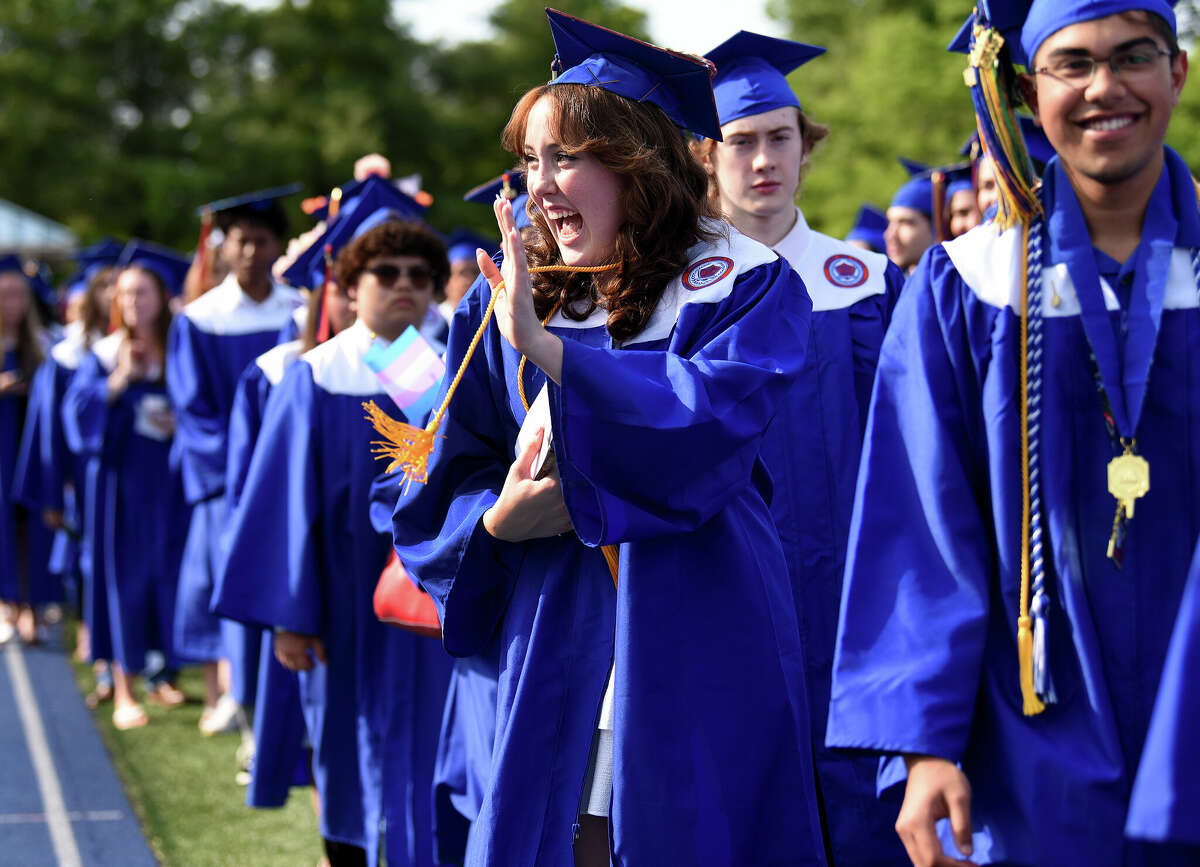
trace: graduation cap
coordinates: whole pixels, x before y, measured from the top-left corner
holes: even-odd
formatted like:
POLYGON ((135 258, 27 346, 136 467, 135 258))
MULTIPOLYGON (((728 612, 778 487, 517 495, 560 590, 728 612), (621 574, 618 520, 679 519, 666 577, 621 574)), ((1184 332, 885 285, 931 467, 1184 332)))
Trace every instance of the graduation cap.
POLYGON ((552 9, 546 9, 557 54, 551 67, 557 75, 550 84, 574 83, 597 86, 637 102, 651 102, 660 107, 677 126, 706 137, 721 140, 720 127, 712 91, 712 65, 706 60, 659 48, 653 45, 552 9))
POLYGON ((192 260, 170 248, 143 239, 132 239, 123 249, 116 264, 121 267, 134 266, 143 267, 157 275, 170 295, 180 295, 192 260))
POLYGON ((904 207, 916 210, 933 220, 933 187, 930 166, 903 157, 898 158, 912 177, 898 189, 890 202, 889 207, 904 207))
POLYGON ((279 199, 294 194, 302 190, 302 183, 285 185, 220 199, 201 206, 196 211, 197 215, 207 220, 210 216, 224 232, 239 218, 248 217, 258 220, 268 226, 281 240, 287 237, 288 227, 286 214, 279 199))
POLYGON ((51 273, 47 267, 31 259, 25 259, 13 253, 0 255, 0 273, 13 272, 20 273, 26 280, 31 290, 43 303, 53 307, 57 302, 57 295, 53 286, 51 273))
POLYGON ((801 104, 786 80, 786 75, 810 60, 824 53, 825 48, 789 40, 780 39, 742 30, 706 54, 717 70, 712 85, 720 123, 724 125, 741 118, 789 106, 801 109, 801 104))
POLYGON ((451 263, 466 260, 475 261, 476 250, 481 248, 485 250, 489 256, 493 256, 498 252, 499 248, 495 241, 469 229, 463 228, 456 228, 445 238, 448 258, 451 263))
POLYGON ((341 206, 336 218, 293 262, 280 277, 293 286, 311 288, 323 284, 328 263, 327 258, 331 261, 340 249, 360 234, 389 219, 420 220, 426 210, 412 198, 402 192, 390 181, 378 176, 370 176, 360 183, 353 198, 341 206))
POLYGON ((115 265, 123 249, 125 244, 112 238, 106 237, 96 243, 75 252, 72 256, 79 269, 66 280, 66 294, 71 295, 86 289, 91 280, 101 268, 115 265))
MULTIPOLYGON (((507 172, 468 191, 464 196, 464 200, 489 206, 493 203, 496 197, 501 195, 511 200, 515 225, 519 230, 532 225, 528 212, 528 196, 524 174, 516 170, 507 172)), ((490 250, 494 249, 494 245, 490 242, 481 246, 490 250)), ((451 252, 451 261, 455 260, 454 252, 451 252)))
POLYGON ((886 215, 882 212, 868 204, 864 204, 860 208, 856 216, 854 224, 844 239, 850 241, 859 241, 865 243, 873 250, 877 252, 883 252, 885 248, 884 235, 888 222, 886 215))

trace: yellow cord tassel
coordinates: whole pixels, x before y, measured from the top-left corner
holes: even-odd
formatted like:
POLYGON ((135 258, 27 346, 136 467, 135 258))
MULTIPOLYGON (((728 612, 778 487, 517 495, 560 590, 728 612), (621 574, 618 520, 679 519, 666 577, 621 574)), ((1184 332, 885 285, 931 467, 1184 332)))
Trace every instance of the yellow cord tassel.
MULTIPOLYGON (((392 418, 373 401, 362 403, 368 419, 383 439, 371 442, 372 452, 379 459, 391 459, 386 472, 400 469, 406 493, 411 483, 424 484, 428 481, 427 465, 441 424, 451 400, 490 321, 500 292, 504 285, 502 280, 493 290, 488 306, 441 404, 423 430, 392 418)), ((599 266, 579 266, 555 265, 530 268, 530 273, 558 272, 595 273, 619 269, 622 265, 618 262, 599 266)), ((619 553, 617 546, 603 546, 603 552, 616 585, 619 553)), ((530 409, 519 378, 519 393, 525 409, 530 409)), ((524 355, 518 372, 523 371, 524 355)))
POLYGON ((1031 510, 1029 422, 1028 417, 1028 321, 1029 309, 1028 286, 1028 242, 1030 225, 1027 221, 1022 227, 1022 249, 1026 251, 1022 277, 1022 303, 1020 329, 1020 395, 1022 484, 1022 539, 1021 572, 1018 625, 1018 643, 1020 682, 1024 714, 1029 717, 1045 711, 1045 705, 1037 696, 1033 679, 1033 644, 1032 621, 1029 615, 1030 587, 1030 514, 1031 510))

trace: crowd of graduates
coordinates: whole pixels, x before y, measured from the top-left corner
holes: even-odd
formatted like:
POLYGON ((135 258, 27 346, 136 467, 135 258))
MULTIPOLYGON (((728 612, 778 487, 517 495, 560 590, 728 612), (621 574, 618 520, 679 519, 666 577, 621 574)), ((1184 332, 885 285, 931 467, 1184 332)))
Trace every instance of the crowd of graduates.
POLYGON ((846 240, 813 231, 795 201, 829 129, 807 114, 785 78, 824 49, 741 31, 702 57, 673 53, 549 9, 554 79, 520 97, 501 136, 512 166, 465 196, 493 209, 500 242, 427 224, 428 197, 377 154, 359 160, 352 181, 303 204, 313 223, 295 234, 284 204, 296 187, 274 188, 203 205, 199 245, 188 257, 146 241, 102 242, 77 253, 79 272, 57 293, 29 261, 0 258, 0 601, 0 640, 37 641, 44 612, 69 598, 83 615, 77 654, 94 662, 93 706, 108 702, 118 730, 148 725, 142 701, 182 704, 175 676, 184 665, 204 667, 204 735, 240 734, 236 768, 252 808, 281 807, 293 786, 312 785, 329 864, 1164 865, 1200 863, 1200 811, 1189 687, 1200 629, 1200 424, 1200 354, 1200 187, 1163 138, 1188 72, 1168 0, 981 0, 949 47, 965 54, 979 132, 939 168, 916 164, 884 213, 865 206, 846 240))

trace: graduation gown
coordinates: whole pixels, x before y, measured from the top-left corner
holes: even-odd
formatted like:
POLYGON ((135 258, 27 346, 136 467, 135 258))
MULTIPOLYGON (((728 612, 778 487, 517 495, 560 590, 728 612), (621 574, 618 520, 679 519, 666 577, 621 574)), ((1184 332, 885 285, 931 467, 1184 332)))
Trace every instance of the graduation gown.
POLYGON ((828 745, 888 753, 923 753, 960 762, 973 787, 974 860, 979 863, 1124 865, 1173 863, 1122 839, 1129 794, 1200 521, 1200 357, 1194 336, 1200 321, 1190 250, 1200 245, 1200 219, 1189 171, 1169 149, 1165 169, 1149 204, 1142 242, 1132 261, 1146 262, 1132 288, 1133 306, 1123 311, 1112 286, 1080 285, 1072 276, 1096 261, 1077 201, 1057 160, 1049 163, 1040 196, 1049 217, 1043 288, 1043 387, 1040 449, 1047 583, 1051 599, 1048 663, 1059 701, 1038 716, 1023 716, 1016 636, 1021 563, 1022 483, 1018 373, 1023 248, 1020 227, 1001 233, 988 224, 927 252, 904 292, 881 352, 851 531, 827 735, 828 745), (1117 332, 1128 325, 1122 368, 1115 353, 1096 354, 1102 370, 1121 369, 1109 396, 1115 407, 1131 404, 1145 382, 1132 359, 1154 352, 1136 441, 1152 470, 1153 487, 1137 504, 1119 571, 1105 555, 1116 503, 1107 491, 1106 467, 1113 454, 1089 357, 1094 341, 1117 332), (1161 304, 1161 322, 1155 326, 1155 295, 1161 304))
POLYGON ((146 652, 154 647, 163 651, 170 665, 176 660, 170 641, 173 629, 176 583, 187 526, 188 511, 169 465, 172 434, 155 427, 149 419, 153 411, 169 407, 164 383, 151 379, 134 381, 114 400, 109 402, 107 380, 116 363, 125 332, 117 332, 97 341, 82 361, 65 394, 62 412, 65 432, 71 446, 88 460, 88 475, 99 481, 96 488, 103 492, 102 520, 95 525, 104 557, 93 564, 96 580, 106 588, 114 655, 128 673, 138 673, 145 667, 146 652))
POLYGON ((388 539, 373 528, 369 513, 369 489, 378 470, 369 443, 376 437, 361 408, 363 400, 386 398, 362 359, 373 339, 365 325, 357 323, 295 362, 271 392, 232 529, 234 539, 256 538, 253 545, 236 545, 229 550, 228 573, 255 573, 257 581, 224 584, 220 611, 241 621, 321 637, 330 663, 300 674, 300 694, 313 752, 313 771, 322 802, 321 830, 324 837, 365 847, 372 859, 377 848, 379 821, 386 817, 388 864, 432 864, 430 792, 438 726, 451 664, 436 642, 381 624, 374 616, 372 600, 377 579, 387 559, 388 539), (265 562, 263 552, 285 552, 286 563, 271 554, 265 562))
POLYGON ((62 510, 62 491, 58 491, 56 496, 51 489, 56 480, 54 470, 42 464, 40 447, 42 418, 38 410, 39 392, 45 390, 45 369, 50 362, 46 360, 41 364, 30 381, 16 462, 13 475, 12 501, 25 509, 26 514, 27 574, 27 601, 36 607, 64 600, 61 575, 52 568, 55 534, 43 521, 43 509, 55 507, 62 510))
MULTIPOLYGON (((18 568, 16 505, 12 498, 26 397, 20 395, 0 395, 0 600, 16 602, 21 599, 18 568)), ((0 372, 16 371, 19 367, 16 350, 4 351, 0 372)))
POLYGON ((1126 831, 1130 837, 1188 846, 1193 859, 1200 861, 1200 785, 1194 776, 1200 766, 1200 750, 1195 735, 1200 723, 1200 699, 1195 688, 1195 674, 1200 668, 1200 550, 1198 546, 1173 632, 1155 706, 1132 793, 1126 831))
POLYGON ((243 371, 257 357, 277 343, 277 336, 301 302, 298 292, 278 284, 260 304, 249 299, 232 273, 220 284, 187 305, 173 321, 168 348, 167 385, 177 416, 176 455, 180 463, 186 500, 194 507, 180 578, 175 637, 178 652, 199 662, 229 657, 236 673, 242 669, 243 653, 252 652, 244 630, 237 623, 224 626, 210 611, 211 595, 218 565, 219 541, 225 518, 224 492, 229 421, 236 385, 243 371))
MULTIPOLYGON (((612 346, 602 310, 583 323, 555 315, 548 327, 564 341, 562 385, 548 385, 556 457, 575 533, 516 544, 494 540, 481 526, 481 516, 496 501, 513 458, 523 411, 515 379, 520 358, 494 327, 488 328, 454 398, 432 457, 428 485, 411 487, 397 508, 393 526, 397 554, 439 606, 446 649, 458 656, 473 656, 496 640, 500 659, 494 760, 490 779, 469 838, 466 864, 569 864, 587 764, 609 668, 615 664, 615 729, 611 843, 615 864, 824 863, 814 787, 802 652, 783 554, 763 496, 768 483, 758 461, 759 444, 779 400, 803 362, 810 303, 796 274, 770 250, 725 227, 712 225, 721 237, 693 248, 690 266, 670 283, 643 333, 618 350, 612 346), (620 544, 619 591, 598 546, 620 544)), ((481 279, 456 311, 446 362, 455 370, 491 296, 481 279)), ((547 381, 532 363, 524 370, 530 400, 547 381)))
MULTIPOLYGON (((274 656, 270 634, 254 626, 251 634, 261 635, 258 656, 245 655, 239 703, 254 706, 254 732, 255 754, 246 800, 251 807, 281 807, 286 803, 290 786, 309 783, 303 719, 297 674, 284 668, 274 656)), ((267 351, 246 368, 239 380, 230 418, 226 490, 229 513, 223 551, 259 544, 253 524, 238 518, 238 509, 269 393, 299 354, 300 340, 291 340, 267 351), (245 536, 234 539, 234 526, 245 536)), ((214 588, 212 607, 217 615, 228 616, 222 605, 226 588, 237 583, 260 581, 260 572, 244 571, 230 575, 224 557, 214 588)), ((274 552, 275 568, 285 568, 284 552, 274 552)), ((262 551, 262 562, 266 562, 273 552, 262 551)))
POLYGON ((848 534, 864 427, 880 346, 905 277, 884 255, 868 252, 810 229, 798 207, 796 225, 774 248, 799 273, 813 303, 812 322, 802 370, 780 405, 763 441, 762 456, 775 484, 770 510, 778 528, 792 584, 806 665, 809 707, 820 788, 835 865, 891 865, 908 863, 904 849, 894 829, 899 803, 881 803, 876 796, 876 758, 835 752, 824 746, 832 664, 848 534))

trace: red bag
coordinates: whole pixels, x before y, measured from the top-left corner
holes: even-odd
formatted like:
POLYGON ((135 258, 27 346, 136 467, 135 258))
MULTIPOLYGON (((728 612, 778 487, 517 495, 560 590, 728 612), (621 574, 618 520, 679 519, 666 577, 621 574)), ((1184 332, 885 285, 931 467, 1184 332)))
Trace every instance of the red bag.
POLYGON ((386 565, 379 578, 373 600, 374 611, 379 620, 427 637, 442 638, 442 631, 435 606, 429 595, 415 585, 393 550, 386 565))

